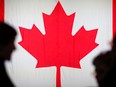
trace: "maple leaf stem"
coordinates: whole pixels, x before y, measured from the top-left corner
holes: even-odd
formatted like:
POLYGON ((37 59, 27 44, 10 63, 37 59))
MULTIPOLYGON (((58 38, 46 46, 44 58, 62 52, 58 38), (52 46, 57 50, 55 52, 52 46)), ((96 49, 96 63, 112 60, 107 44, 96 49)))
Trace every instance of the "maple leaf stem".
POLYGON ((61 83, 60 74, 60 66, 57 66, 56 77, 56 87, 61 87, 61 83))

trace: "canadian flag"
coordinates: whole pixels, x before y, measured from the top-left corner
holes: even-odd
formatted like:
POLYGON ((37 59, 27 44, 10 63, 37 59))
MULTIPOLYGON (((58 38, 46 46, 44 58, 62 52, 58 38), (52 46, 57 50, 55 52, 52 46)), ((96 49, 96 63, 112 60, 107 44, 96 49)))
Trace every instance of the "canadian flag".
POLYGON ((15 43, 16 45, 16 51, 13 53, 11 62, 6 62, 6 67, 9 75, 12 80, 17 87, 93 87, 98 85, 95 78, 93 74, 94 72, 94 67, 92 63, 94 57, 100 53, 100 52, 109 50, 111 48, 110 43, 112 39, 116 32, 116 16, 115 18, 116 10, 113 8, 116 8, 116 0, 70 0, 72 1, 66 0, 0 0, 0 21, 8 23, 14 27, 18 33, 15 43))

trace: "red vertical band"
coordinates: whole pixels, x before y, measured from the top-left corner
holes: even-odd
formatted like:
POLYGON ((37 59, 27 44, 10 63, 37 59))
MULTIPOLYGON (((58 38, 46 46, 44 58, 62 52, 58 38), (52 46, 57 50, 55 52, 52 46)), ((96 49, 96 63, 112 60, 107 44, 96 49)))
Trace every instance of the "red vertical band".
POLYGON ((113 38, 116 34, 116 0, 113 0, 113 17, 112 15, 113 23, 113 38))
POLYGON ((0 0, 0 21, 4 22, 4 0, 0 0))

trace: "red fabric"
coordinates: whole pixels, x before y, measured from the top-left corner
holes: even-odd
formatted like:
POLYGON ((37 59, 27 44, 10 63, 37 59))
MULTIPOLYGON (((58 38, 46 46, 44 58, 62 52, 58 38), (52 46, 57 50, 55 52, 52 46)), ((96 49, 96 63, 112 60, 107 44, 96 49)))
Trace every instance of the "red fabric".
POLYGON ((112 15, 113 23, 113 38, 116 34, 116 0, 113 0, 113 17, 112 15))
POLYGON ((2 21, 3 23, 4 19, 4 0, 0 0, 0 21, 2 21))

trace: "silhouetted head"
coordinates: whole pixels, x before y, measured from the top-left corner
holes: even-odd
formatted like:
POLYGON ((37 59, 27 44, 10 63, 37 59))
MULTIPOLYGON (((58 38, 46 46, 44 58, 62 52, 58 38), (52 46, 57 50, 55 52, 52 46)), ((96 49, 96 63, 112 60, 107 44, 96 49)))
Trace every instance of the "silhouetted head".
MULTIPOLYGON (((102 52, 98 55, 97 55, 93 61, 93 65, 95 66, 96 78, 98 82, 99 85, 104 84, 103 82, 105 81, 106 77, 110 78, 108 77, 109 73, 112 73, 110 71, 115 67, 116 70, 116 36, 115 36, 112 41, 112 49, 108 51, 104 52, 102 52)), ((105 87, 104 85, 103 87, 105 87)))
POLYGON ((109 52, 104 53, 100 53, 98 56, 97 55, 93 61, 94 67, 95 65, 96 78, 99 84, 100 84, 107 73, 111 66, 111 52, 107 51, 109 52))
POLYGON ((17 33, 14 28, 9 25, 5 23, 0 22, 0 57, 4 59, 2 60, 10 60, 10 57, 12 52, 15 48, 14 42, 15 38, 15 37, 17 33))

